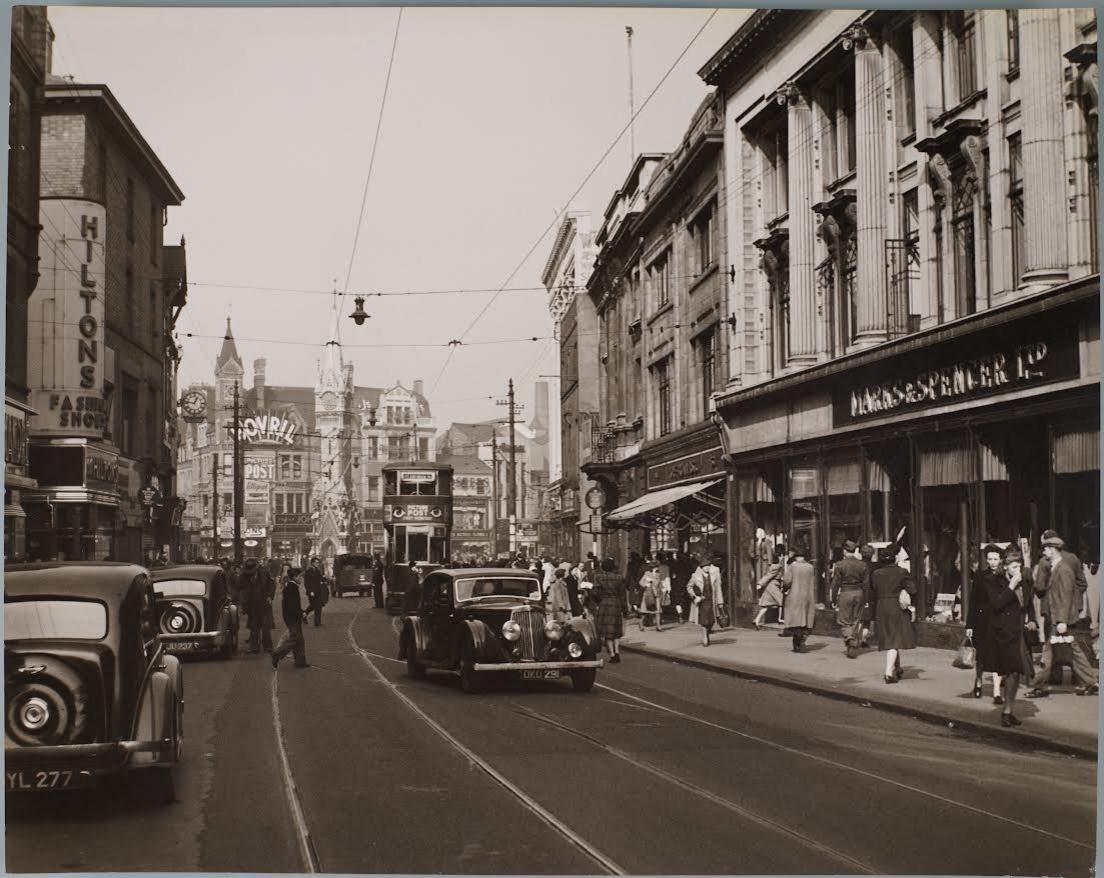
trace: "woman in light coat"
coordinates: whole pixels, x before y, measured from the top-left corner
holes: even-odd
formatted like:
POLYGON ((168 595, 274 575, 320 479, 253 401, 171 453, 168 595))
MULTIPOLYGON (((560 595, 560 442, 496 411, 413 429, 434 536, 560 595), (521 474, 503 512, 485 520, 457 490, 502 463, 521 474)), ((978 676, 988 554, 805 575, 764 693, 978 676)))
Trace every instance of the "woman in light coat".
POLYGON ((813 565, 807 561, 801 549, 795 549, 791 563, 787 565, 783 574, 785 633, 792 636, 793 652, 804 653, 806 640, 815 623, 816 603, 816 571, 813 565))
POLYGON ((571 604, 566 579, 566 571, 561 568, 555 570, 548 589, 547 600, 548 610, 555 621, 566 622, 571 618, 571 604))
POLYGON ((661 618, 662 613, 661 600, 661 590, 656 569, 647 568, 639 581, 640 604, 635 608, 639 615, 640 630, 644 631, 646 618, 649 616, 653 617, 655 630, 662 631, 661 618))
POLYGON ((697 622, 703 629, 702 640, 703 646, 709 647, 712 627, 716 624, 717 609, 724 606, 724 596, 720 568, 713 562, 707 562, 696 570, 690 580, 688 590, 692 604, 691 616, 697 611, 697 622))

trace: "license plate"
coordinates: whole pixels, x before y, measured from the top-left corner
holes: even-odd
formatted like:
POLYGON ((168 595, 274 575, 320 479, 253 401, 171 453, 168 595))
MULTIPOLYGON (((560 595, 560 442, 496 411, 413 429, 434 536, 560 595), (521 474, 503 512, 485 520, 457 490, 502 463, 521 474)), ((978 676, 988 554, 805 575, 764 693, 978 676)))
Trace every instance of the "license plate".
POLYGON ((540 670, 523 670, 521 673, 522 679, 530 680, 535 679, 557 679, 562 675, 559 669, 542 669, 540 670))
POLYGON ((6 790, 15 792, 24 791, 65 789, 86 786, 91 780, 90 773, 71 769, 24 769, 22 770, 5 770, 6 790))
POLYGON ((181 651, 180 652, 200 650, 202 647, 201 643, 197 641, 178 641, 167 644, 167 650, 171 652, 181 651))

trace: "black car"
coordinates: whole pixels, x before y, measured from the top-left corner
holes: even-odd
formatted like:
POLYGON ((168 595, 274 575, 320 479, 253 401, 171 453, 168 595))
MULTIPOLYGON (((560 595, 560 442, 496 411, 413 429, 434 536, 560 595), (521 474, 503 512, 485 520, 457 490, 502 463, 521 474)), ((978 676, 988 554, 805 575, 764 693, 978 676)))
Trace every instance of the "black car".
POLYGON ((526 680, 551 680, 569 676, 576 691, 589 692, 603 663, 597 656, 599 644, 591 621, 580 618, 555 619, 546 610, 539 577, 530 571, 509 569, 441 569, 428 574, 422 583, 417 608, 402 620, 398 658, 405 660, 410 676, 421 676, 428 667, 458 672, 464 692, 478 692, 488 674, 512 674, 526 680))
POLYGON ((137 565, 103 562, 69 562, 7 566, 4 575, 5 692, 6 704, 5 779, 8 793, 62 790, 91 785, 101 777, 139 769, 166 803, 175 798, 174 769, 181 756, 183 739, 183 677, 179 659, 166 653, 154 629, 154 598, 148 570, 137 565))
POLYGON ((371 555, 361 554, 341 554, 335 558, 333 566, 333 594, 337 597, 342 597, 348 592, 356 592, 360 597, 372 592, 372 567, 373 559, 371 555))
POLYGON ((181 565, 155 569, 150 573, 156 598, 155 608, 158 630, 166 650, 179 655, 215 654, 228 659, 238 651, 239 609, 231 600, 225 572, 218 565, 181 565))

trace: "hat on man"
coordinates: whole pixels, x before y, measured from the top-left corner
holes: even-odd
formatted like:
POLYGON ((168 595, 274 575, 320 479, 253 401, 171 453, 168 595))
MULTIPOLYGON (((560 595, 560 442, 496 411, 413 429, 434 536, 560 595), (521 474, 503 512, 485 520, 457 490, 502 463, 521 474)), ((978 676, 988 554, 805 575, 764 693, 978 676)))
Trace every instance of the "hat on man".
POLYGON ((877 560, 881 563, 886 563, 895 561, 897 557, 898 551, 895 545, 881 546, 877 550, 877 560))
POLYGON ((852 553, 856 551, 858 547, 854 541, 848 539, 843 542, 843 550, 848 553, 852 553))
POLYGON ((1065 543, 1056 533, 1052 536, 1049 536, 1043 539, 1042 543, 1043 547, 1051 547, 1059 549, 1065 548, 1065 543))

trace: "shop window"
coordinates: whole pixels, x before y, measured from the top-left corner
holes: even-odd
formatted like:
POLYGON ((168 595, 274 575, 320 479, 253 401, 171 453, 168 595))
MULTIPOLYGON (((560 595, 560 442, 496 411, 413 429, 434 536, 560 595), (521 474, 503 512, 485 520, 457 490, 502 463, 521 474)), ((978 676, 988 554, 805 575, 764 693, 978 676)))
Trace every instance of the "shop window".
POLYGON ((1099 429, 1094 424, 1078 428, 1055 431, 1052 442, 1053 478, 1054 486, 1050 516, 1053 526, 1083 563, 1097 565, 1100 561, 1099 530, 1100 486, 1099 429))
POLYGON ((1018 72, 1020 65, 1020 38, 1018 9, 1007 9, 1006 14, 1006 42, 1008 61, 1008 73, 1012 75, 1018 72))
POLYGON ((817 603, 826 604, 826 593, 824 577, 825 562, 827 554, 823 548, 821 532, 824 510, 820 467, 815 461, 796 463, 790 466, 788 474, 791 522, 791 551, 800 551, 816 570, 817 580, 817 603))
POLYGON ((976 567, 978 553, 970 549, 976 541, 973 523, 976 510, 976 487, 978 468, 978 457, 968 437, 964 436, 955 442, 927 447, 920 450, 918 460, 918 484, 921 496, 922 520, 921 530, 924 558, 920 606, 926 616, 940 595, 957 595, 964 605, 968 598, 970 576, 976 567))
POLYGON ((828 545, 833 563, 842 557, 842 545, 846 540, 861 541, 864 533, 861 464, 857 451, 851 459, 828 462, 826 466, 826 477, 828 520, 828 545))
POLYGON ((1021 284, 1025 263, 1024 186, 1023 177, 1021 134, 1017 133, 1008 138, 1009 179, 1009 202, 1011 229, 1011 258, 1013 289, 1021 284))

